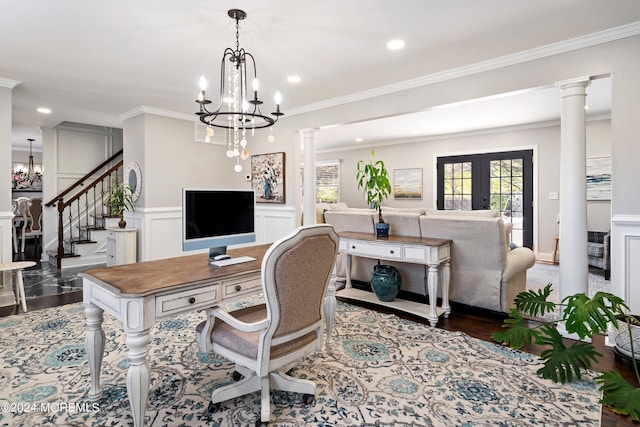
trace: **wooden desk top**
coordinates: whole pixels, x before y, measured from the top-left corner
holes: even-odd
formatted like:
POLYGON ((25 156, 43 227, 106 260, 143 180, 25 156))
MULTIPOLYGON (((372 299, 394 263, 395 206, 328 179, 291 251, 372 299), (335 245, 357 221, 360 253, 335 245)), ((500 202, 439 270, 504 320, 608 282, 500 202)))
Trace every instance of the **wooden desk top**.
POLYGON ((257 260, 218 268, 209 265, 208 254, 200 254, 108 267, 91 269, 79 274, 102 285, 121 295, 142 296, 161 292, 169 288, 174 289, 195 284, 201 282, 210 282, 214 279, 221 280, 258 272, 260 271, 263 257, 271 244, 267 244, 228 250, 228 254, 233 257, 248 256, 256 258, 257 260))
POLYGON ((392 235, 385 237, 378 237, 372 233, 348 232, 341 232, 338 233, 340 237, 345 238, 369 241, 373 242, 378 241, 383 243, 416 244, 431 246, 440 246, 445 244, 452 243, 451 239, 423 237, 392 235))

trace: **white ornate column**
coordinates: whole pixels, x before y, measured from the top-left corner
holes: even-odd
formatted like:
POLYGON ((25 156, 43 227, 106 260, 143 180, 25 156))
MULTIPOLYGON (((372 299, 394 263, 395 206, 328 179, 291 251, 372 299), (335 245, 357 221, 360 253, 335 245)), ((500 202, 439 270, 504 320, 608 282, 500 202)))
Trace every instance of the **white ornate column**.
POLYGON ((555 83, 560 90, 562 103, 561 118, 560 181, 560 267, 559 290, 561 299, 576 293, 587 293, 588 287, 587 219, 586 202, 586 115, 585 108, 586 88, 590 83, 589 76, 555 83))
MULTIPOLYGON (((14 216, 11 207, 12 194, 11 190, 12 156, 11 140, 12 126, 12 89, 19 85, 19 81, 0 78, 0 263, 7 263, 12 261, 13 253, 12 238, 13 220, 14 216)), ((0 306, 10 306, 16 304, 12 287, 11 271, 6 272, 0 272, 0 306)))
POLYGON ((316 223, 315 210, 316 188, 315 189, 316 177, 315 165, 316 161, 315 152, 315 139, 318 129, 305 129, 300 131, 303 137, 304 153, 304 185, 303 190, 304 194, 303 203, 303 225, 310 225, 316 223))

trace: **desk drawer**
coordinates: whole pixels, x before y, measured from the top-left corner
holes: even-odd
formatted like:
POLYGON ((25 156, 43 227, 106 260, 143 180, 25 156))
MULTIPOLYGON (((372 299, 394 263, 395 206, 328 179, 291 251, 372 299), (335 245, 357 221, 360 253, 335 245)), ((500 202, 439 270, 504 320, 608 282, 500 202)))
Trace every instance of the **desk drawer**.
POLYGON ((230 281, 225 281, 223 284, 223 298, 228 298, 241 295, 248 293, 257 291, 261 289, 261 280, 259 276, 251 279, 245 279, 230 281))
POLYGON ((197 307, 209 307, 214 305, 219 300, 220 286, 218 283, 197 289, 184 291, 179 293, 163 295, 159 295, 156 299, 156 313, 160 316, 168 314, 178 313, 182 311, 192 311, 197 307))
POLYGON ((373 258, 378 258, 390 260, 402 260, 402 245, 384 244, 385 245, 359 241, 349 240, 348 253, 355 255, 360 255, 373 258))

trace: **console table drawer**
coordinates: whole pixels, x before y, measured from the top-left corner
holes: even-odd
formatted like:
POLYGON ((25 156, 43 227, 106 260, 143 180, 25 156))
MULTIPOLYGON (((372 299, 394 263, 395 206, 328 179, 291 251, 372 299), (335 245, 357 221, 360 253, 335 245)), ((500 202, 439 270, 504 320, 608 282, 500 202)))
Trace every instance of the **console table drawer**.
POLYGON ((348 244, 348 253, 355 255, 361 255, 366 257, 370 257, 391 260, 395 259, 400 260, 402 259, 402 245, 378 244, 359 241, 350 240, 348 244))
POLYGON ((244 294, 255 291, 261 289, 261 279, 259 276, 251 280, 246 279, 242 280, 228 281, 223 283, 223 298, 228 298, 244 294))
POLYGON ((219 299, 219 283, 202 288, 164 295, 159 295, 156 299, 156 313, 161 316, 167 314, 178 313, 183 310, 193 311, 194 307, 202 306, 205 307, 213 306, 219 299))

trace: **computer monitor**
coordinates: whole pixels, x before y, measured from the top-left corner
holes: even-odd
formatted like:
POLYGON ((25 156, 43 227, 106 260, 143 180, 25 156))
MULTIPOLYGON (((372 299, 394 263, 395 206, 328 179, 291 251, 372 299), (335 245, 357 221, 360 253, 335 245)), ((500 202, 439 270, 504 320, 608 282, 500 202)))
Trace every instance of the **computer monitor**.
POLYGON ((210 261, 214 256, 225 254, 227 245, 231 245, 256 242, 255 225, 255 194, 254 190, 220 189, 183 189, 182 217, 183 251, 209 249, 209 255, 210 261))

